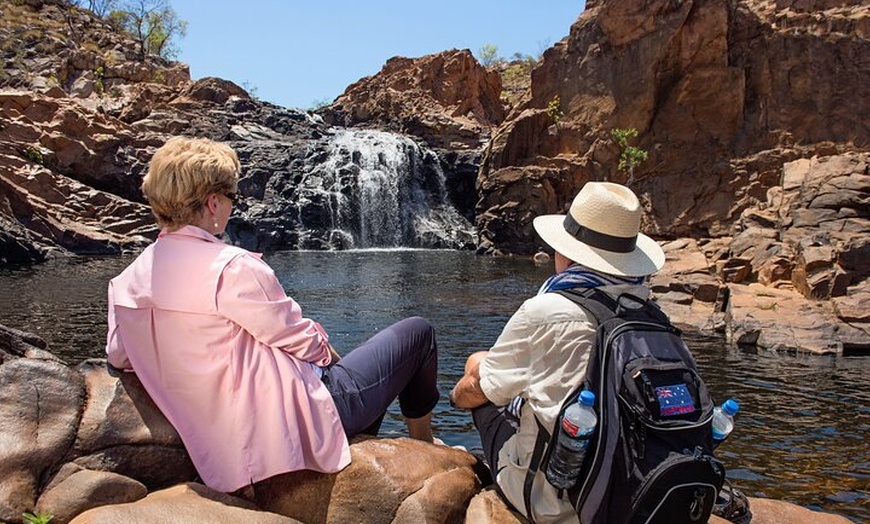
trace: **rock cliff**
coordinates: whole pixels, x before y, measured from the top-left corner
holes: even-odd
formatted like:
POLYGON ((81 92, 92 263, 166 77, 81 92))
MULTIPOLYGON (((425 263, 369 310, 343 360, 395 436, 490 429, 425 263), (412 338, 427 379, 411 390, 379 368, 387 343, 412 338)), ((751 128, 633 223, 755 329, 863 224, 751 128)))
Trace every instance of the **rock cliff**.
POLYGON ((419 136, 432 146, 452 151, 482 148, 490 136, 491 131, 504 120, 505 108, 500 98, 502 87, 500 75, 481 66, 468 50, 452 50, 415 59, 396 57, 389 59, 377 75, 364 78, 348 87, 338 99, 321 111, 327 122, 345 126, 364 125, 419 136))
MULTIPOLYGON (((870 108, 865 94, 870 86, 870 43, 867 39, 870 9, 863 1, 694 0, 690 1, 652 0, 641 2, 590 1, 566 38, 548 50, 532 74, 532 88, 496 131, 483 162, 478 181, 480 199, 477 210, 482 249, 530 253, 535 250, 530 218, 538 214, 564 211, 577 190, 588 180, 627 181, 617 169, 619 150, 609 136, 613 128, 635 128, 639 133, 636 145, 649 152, 648 160, 637 168, 632 188, 647 202, 647 232, 661 236, 715 237, 732 234, 736 218, 746 209, 766 201, 767 190, 781 184, 782 167, 786 162, 870 148, 870 108), (556 101, 562 118, 553 118, 547 108, 556 101)), ((866 220, 866 209, 854 212, 866 220)))

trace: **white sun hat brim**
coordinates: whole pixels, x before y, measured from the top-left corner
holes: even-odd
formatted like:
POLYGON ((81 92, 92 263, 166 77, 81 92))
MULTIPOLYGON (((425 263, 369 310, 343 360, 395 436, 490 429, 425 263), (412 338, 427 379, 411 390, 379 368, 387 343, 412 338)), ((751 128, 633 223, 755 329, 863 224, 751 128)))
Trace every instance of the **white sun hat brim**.
POLYGON ((614 275, 637 277, 650 275, 663 267, 666 258, 662 249, 652 238, 641 233, 637 234, 636 244, 632 251, 623 253, 593 247, 579 240, 565 229, 565 215, 544 215, 535 218, 533 222, 534 227, 541 239, 556 251, 573 261, 595 270, 614 275))

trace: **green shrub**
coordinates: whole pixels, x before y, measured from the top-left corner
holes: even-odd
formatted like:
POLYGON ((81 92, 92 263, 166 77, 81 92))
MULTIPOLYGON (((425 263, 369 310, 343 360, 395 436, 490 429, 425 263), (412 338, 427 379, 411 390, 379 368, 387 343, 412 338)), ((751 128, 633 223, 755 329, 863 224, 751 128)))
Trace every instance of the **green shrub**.
POLYGON ((564 115, 562 111, 560 106, 561 102, 559 95, 554 95, 547 105, 546 111, 551 120, 553 124, 557 124, 561 120, 564 115))
POLYGON ((498 47, 493 44, 485 44, 478 52, 478 58, 480 62, 484 67, 488 68, 498 64, 503 60, 498 55, 498 47))
POLYGON ((29 146, 23 151, 23 156, 30 161, 40 165, 44 165, 44 157, 41 151, 38 147, 29 146))
POLYGON ((166 80, 166 73, 164 69, 157 69, 153 75, 153 79, 154 83, 165 84, 166 80))
POLYGON ((624 129, 616 128, 611 131, 612 137, 620 149, 620 156, 619 158, 618 171, 628 171, 628 178, 625 185, 628 186, 634 181, 634 169, 648 159, 648 154, 645 150, 629 145, 629 140, 636 138, 638 134, 637 130, 633 128, 624 129))
POLYGON ((94 88, 98 95, 102 96, 104 92, 104 85, 103 81, 104 75, 104 70, 102 66, 98 66, 94 71, 95 77, 94 88))

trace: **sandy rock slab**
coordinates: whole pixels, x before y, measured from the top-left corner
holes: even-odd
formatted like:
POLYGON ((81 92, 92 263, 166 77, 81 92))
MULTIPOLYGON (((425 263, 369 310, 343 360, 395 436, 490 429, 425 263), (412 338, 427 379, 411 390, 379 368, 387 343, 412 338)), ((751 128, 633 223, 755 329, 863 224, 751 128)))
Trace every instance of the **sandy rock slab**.
POLYGON ((174 523, 197 524, 243 523, 252 524, 301 524, 297 520, 272 513, 257 510, 255 506, 239 498, 230 496, 196 483, 185 483, 149 495, 143 499, 132 503, 104 506, 87 511, 72 520, 72 524, 100 524, 110 522, 130 524, 157 524, 174 523))
POLYGON ((251 498, 264 510, 292 517, 308 524, 362 522, 369 524, 412 523, 418 522, 435 523, 461 522, 469 501, 481 488, 482 463, 467 452, 405 438, 365 440, 351 444, 352 463, 336 476, 306 471, 280 475, 255 484, 251 498))

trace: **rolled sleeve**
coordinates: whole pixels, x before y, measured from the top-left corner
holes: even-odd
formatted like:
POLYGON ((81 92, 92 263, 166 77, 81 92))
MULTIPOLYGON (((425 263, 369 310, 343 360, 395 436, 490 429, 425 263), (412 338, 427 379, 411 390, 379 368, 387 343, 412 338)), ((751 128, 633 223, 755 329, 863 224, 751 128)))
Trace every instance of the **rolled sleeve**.
POLYGON ((217 311, 237 323, 261 343, 285 352, 303 361, 326 367, 331 361, 327 334, 320 324, 302 316, 301 308, 292 298, 287 297, 280 283, 269 266, 251 255, 240 255, 231 260, 223 270, 216 293, 217 311))
POLYGON ((129 360, 119 332, 118 325, 115 314, 115 305, 113 284, 109 281, 108 290, 108 301, 107 322, 108 326, 106 348, 107 362, 113 367, 127 371, 132 371, 132 366, 129 360))
POLYGON ((482 360, 480 366, 480 387, 484 394, 494 405, 506 405, 515 397, 524 393, 528 388, 530 372, 530 362, 533 340, 533 332, 525 315, 525 304, 511 317, 496 342, 482 360))

